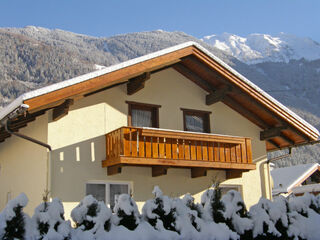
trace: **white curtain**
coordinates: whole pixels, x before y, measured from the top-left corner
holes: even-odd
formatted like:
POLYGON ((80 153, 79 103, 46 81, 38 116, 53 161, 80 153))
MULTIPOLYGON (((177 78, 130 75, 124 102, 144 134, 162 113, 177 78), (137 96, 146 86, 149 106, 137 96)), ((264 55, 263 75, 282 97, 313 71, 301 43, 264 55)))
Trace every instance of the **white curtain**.
POLYGON ((186 125, 186 129, 187 131, 200 132, 204 132, 204 123, 203 118, 198 116, 186 115, 185 118, 186 125))
POLYGON ((145 110, 136 109, 132 109, 132 126, 141 127, 152 127, 152 115, 151 111, 145 110))

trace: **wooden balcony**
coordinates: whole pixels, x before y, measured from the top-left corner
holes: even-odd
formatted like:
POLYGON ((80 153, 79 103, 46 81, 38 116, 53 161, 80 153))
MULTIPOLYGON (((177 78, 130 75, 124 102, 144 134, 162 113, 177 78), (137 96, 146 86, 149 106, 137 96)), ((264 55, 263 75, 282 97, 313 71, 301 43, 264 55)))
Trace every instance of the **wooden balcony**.
POLYGON ((107 134, 106 135, 106 159, 102 162, 102 166, 108 168, 108 175, 120 173, 122 166, 148 166, 152 167, 152 176, 158 176, 166 174, 168 168, 174 167, 191 168, 191 177, 205 176, 208 169, 223 169, 227 170, 227 178, 240 177, 243 171, 255 169, 255 164, 252 163, 251 138, 188 132, 157 129, 151 128, 122 127, 107 134))

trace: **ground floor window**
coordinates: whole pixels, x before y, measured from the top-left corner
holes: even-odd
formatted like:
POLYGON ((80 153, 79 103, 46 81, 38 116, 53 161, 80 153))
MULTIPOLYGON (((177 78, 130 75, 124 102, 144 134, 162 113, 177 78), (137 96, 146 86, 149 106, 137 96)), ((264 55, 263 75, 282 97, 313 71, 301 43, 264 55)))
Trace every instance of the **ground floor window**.
POLYGON ((97 199, 99 201, 104 201, 112 210, 114 207, 116 202, 119 195, 122 194, 129 194, 132 192, 132 188, 130 182, 90 182, 86 184, 86 195, 91 195, 97 199))

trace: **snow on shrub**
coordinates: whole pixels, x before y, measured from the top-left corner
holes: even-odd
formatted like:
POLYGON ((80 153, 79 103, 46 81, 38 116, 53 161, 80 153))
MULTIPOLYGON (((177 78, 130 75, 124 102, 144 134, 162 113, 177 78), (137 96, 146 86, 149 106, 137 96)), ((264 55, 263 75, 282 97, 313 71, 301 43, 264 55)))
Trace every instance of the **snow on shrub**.
POLYGON ((36 239, 59 240, 67 240, 71 238, 71 226, 70 221, 64 221, 64 211, 62 203, 59 199, 55 198, 50 202, 44 202, 39 205, 35 210, 32 219, 32 221, 36 229, 34 233, 36 239))
POLYGON ((114 209, 114 214, 115 212, 114 219, 114 223, 117 225, 121 225, 129 229, 130 230, 134 230, 138 225, 140 221, 139 215, 140 215, 136 204, 134 200, 127 194, 121 194, 116 201, 114 209))
POLYGON ((31 232, 31 225, 29 216, 23 213, 23 208, 27 205, 28 201, 27 197, 23 192, 17 197, 9 201, 7 205, 4 209, 0 214, 0 238, 4 240, 21 239, 27 239, 31 232))
POLYGON ((316 212, 319 206, 318 203, 319 195, 316 197, 306 192, 303 196, 297 197, 293 197, 289 200, 289 204, 290 212, 288 213, 289 223, 288 234, 293 240, 300 239, 316 240, 319 239, 320 233, 319 225, 320 221, 320 215, 316 212))
POLYGON ((71 228, 69 221, 65 221, 63 216, 64 212, 62 204, 58 199, 54 199, 50 202, 43 202, 36 208, 32 219, 22 212, 28 201, 27 197, 23 194, 10 201, 6 207, 0 214, 0 239, 11 240, 17 239, 36 240, 72 240, 103 240, 107 239, 118 240, 128 239, 135 240, 235 240, 243 239, 266 240, 318 240, 320 235, 320 215, 317 211, 319 207, 319 196, 307 195, 287 199, 280 197, 273 201, 262 199, 247 212, 240 194, 232 190, 223 196, 217 185, 215 188, 206 190, 202 197, 202 204, 194 204, 194 198, 188 193, 182 198, 171 198, 164 196, 159 187, 155 187, 153 193, 155 195, 154 199, 148 200, 143 207, 143 215, 140 217, 135 201, 127 194, 123 194, 117 199, 113 214, 103 202, 99 202, 90 195, 85 197, 73 210, 71 215, 76 224, 76 229, 71 228))
POLYGON ((247 210, 240 193, 236 191, 232 190, 231 190, 225 194, 222 198, 221 201, 224 207, 223 216, 227 225, 232 231, 236 231, 241 237, 241 239, 251 239, 252 237, 252 233, 253 223, 251 219, 250 220, 248 214, 247 210))
POLYGON ((75 233, 78 239, 87 239, 85 240, 94 239, 94 234, 99 234, 105 231, 109 231, 111 226, 111 218, 112 214, 110 209, 106 206, 104 202, 96 200, 92 195, 88 195, 73 209, 71 213, 71 217, 76 224, 77 231, 76 229, 75 233))
POLYGON ((253 238, 256 239, 276 239, 281 236, 280 232, 276 229, 275 224, 272 220, 269 215, 270 211, 273 211, 273 205, 271 201, 263 198, 261 198, 259 202, 255 205, 250 208, 250 214, 249 212, 250 217, 253 221, 253 238))
POLYGON ((204 207, 204 211, 207 215, 205 216, 208 220, 210 219, 217 223, 224 222, 225 222, 225 217, 224 219, 223 213, 225 209, 224 205, 221 200, 222 195, 221 193, 221 189, 218 184, 214 185, 213 184, 213 189, 209 189, 205 191, 201 197, 201 202, 204 207))
POLYGON ((172 204, 172 199, 171 199, 167 196, 164 195, 158 186, 155 186, 153 191, 152 193, 154 194, 155 198, 150 200, 147 200, 144 205, 142 210, 143 218, 147 221, 154 227, 157 229, 161 229, 163 228, 167 230, 176 231, 175 225, 176 215, 175 211, 176 211, 172 204))

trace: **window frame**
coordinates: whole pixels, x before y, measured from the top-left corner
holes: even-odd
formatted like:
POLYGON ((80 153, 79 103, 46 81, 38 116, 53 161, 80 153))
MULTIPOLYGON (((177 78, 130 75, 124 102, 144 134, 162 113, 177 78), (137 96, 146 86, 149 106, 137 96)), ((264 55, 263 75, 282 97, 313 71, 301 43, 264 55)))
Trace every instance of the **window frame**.
POLYGON ((159 128, 159 109, 161 106, 162 105, 151 104, 138 102, 130 101, 126 101, 126 102, 128 105, 128 126, 134 127, 136 126, 132 126, 132 109, 137 109, 142 110, 149 111, 151 112, 152 122, 152 128, 159 128))
POLYGON ((202 133, 211 133, 210 120, 210 114, 213 112, 208 111, 192 109, 180 108, 183 112, 183 125, 184 131, 189 131, 187 130, 186 121, 186 115, 192 115, 197 116, 203 118, 204 122, 204 132, 202 133))
POLYGON ((85 182, 85 195, 87 195, 86 188, 87 184, 104 184, 105 186, 105 203, 110 209, 110 185, 113 184, 117 184, 122 185, 120 184, 127 185, 128 185, 128 194, 131 195, 132 195, 133 191, 133 185, 132 181, 113 181, 95 180, 85 182))

